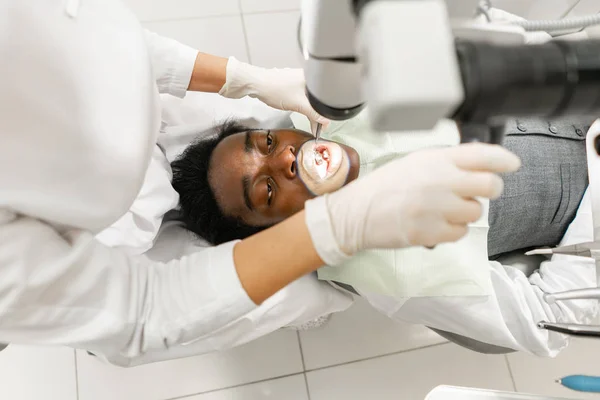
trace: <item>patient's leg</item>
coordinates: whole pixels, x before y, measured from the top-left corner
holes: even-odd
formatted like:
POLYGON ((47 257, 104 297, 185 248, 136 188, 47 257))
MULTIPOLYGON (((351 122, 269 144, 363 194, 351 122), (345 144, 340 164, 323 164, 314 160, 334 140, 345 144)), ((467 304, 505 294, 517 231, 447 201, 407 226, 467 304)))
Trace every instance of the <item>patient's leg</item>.
POLYGON ((589 126, 575 121, 550 122, 543 120, 524 120, 508 122, 504 146, 521 157, 523 165, 519 171, 505 176, 505 189, 503 195, 490 203, 489 219, 490 227, 488 238, 488 255, 493 258, 502 253, 520 249, 541 246, 554 246, 558 244, 575 215, 588 183, 585 136, 589 126))

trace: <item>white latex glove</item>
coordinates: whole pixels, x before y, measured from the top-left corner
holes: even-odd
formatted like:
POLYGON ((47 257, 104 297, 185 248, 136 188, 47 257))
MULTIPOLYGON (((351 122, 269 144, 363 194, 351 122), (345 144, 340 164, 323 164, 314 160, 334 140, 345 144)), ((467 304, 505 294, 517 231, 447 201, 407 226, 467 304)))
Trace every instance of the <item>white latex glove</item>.
POLYGON ((305 81, 302 69, 269 69, 253 66, 239 61, 231 56, 227 63, 226 82, 218 94, 228 98, 240 98, 247 96, 258 99, 271 107, 286 111, 298 112, 308 117, 311 123, 311 131, 315 133, 317 123, 321 123, 325 126, 329 124, 329 120, 319 115, 311 106, 305 93, 305 81))
POLYGON ((432 246, 444 242, 456 241, 467 233, 467 224, 474 222, 480 218, 483 209, 475 197, 497 198, 503 190, 503 181, 496 173, 516 171, 520 166, 520 158, 498 145, 466 144, 453 147, 420 151, 390 162, 363 178, 355 181, 335 192, 306 202, 306 223, 318 254, 327 265, 338 265, 357 252, 368 249, 385 248, 401 248, 411 246, 432 246))

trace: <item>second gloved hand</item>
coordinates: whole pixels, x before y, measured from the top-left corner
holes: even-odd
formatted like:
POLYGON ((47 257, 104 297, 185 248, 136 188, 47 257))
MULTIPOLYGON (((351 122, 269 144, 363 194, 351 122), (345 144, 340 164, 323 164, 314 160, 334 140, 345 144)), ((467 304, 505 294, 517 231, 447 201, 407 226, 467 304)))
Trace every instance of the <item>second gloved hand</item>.
POLYGON ((311 123, 311 131, 315 134, 317 122, 327 126, 329 120, 319 115, 311 106, 305 94, 305 81, 302 69, 269 69, 253 66, 239 61, 233 57, 229 57, 227 68, 226 82, 218 94, 230 98, 241 98, 245 96, 253 97, 274 108, 286 111, 298 112, 307 116, 311 123))
POLYGON ((520 167, 520 159, 499 145, 466 144, 455 147, 420 151, 390 162, 363 178, 349 184, 336 192, 306 202, 306 222, 314 245, 321 259, 328 265, 338 265, 350 256, 362 250, 380 248, 399 248, 413 246, 432 246, 444 242, 456 241, 466 234, 468 224, 478 220, 483 210, 474 197, 497 198, 503 190, 503 180, 496 174, 515 171, 520 167))

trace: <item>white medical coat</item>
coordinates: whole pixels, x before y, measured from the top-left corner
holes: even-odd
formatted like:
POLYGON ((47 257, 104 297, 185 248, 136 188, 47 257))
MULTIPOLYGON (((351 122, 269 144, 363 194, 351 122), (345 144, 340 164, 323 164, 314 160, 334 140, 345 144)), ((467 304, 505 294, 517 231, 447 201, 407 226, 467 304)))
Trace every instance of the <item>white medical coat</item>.
MULTIPOLYGON (((543 294, 594 287, 596 280, 594 260, 571 256, 554 255, 551 261, 542 263, 541 268, 528 277, 517 268, 490 261, 488 269, 494 289, 494 295, 477 297, 419 297, 407 299, 396 299, 392 297, 359 291, 366 300, 378 310, 393 319, 416 324, 420 324, 465 336, 482 342, 546 357, 554 357, 569 344, 569 336, 537 328, 537 323, 541 321, 591 324, 599 313, 598 300, 575 300, 559 302, 551 305, 544 300, 543 294)), ((576 217, 560 244, 574 244, 593 240, 593 230, 591 214, 592 199, 588 189, 583 199, 576 217)))
POLYGON ((170 352, 181 355, 180 348, 208 335, 256 307, 241 286, 232 258, 233 243, 198 251, 170 263, 153 262, 144 257, 134 257, 97 243, 93 236, 126 213, 141 187, 160 126, 158 91, 179 96, 185 95, 197 52, 176 42, 144 32, 133 15, 116 0, 65 1, 61 0, 0 0, 0 89, 0 275, 0 342, 12 343, 66 345, 89 350, 118 365, 135 365, 145 353, 164 360, 170 352))

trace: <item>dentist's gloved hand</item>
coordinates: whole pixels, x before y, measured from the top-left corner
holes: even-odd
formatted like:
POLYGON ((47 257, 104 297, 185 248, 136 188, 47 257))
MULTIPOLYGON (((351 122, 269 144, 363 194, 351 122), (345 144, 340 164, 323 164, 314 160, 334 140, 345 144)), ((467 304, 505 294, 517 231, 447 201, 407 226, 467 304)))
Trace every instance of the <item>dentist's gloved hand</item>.
POLYGON ((432 246, 444 242, 456 241, 466 234, 468 224, 480 219, 482 208, 474 197, 497 198, 503 190, 503 181, 496 173, 516 171, 520 166, 519 158, 499 145, 467 144, 449 148, 419 151, 386 164, 365 177, 355 181, 335 192, 306 202, 305 211, 307 226, 317 253, 327 265, 338 265, 354 254, 362 250, 380 248, 400 248, 412 246, 432 246))
POLYGON ((317 123, 322 123, 325 127, 330 121, 319 115, 311 106, 305 94, 305 81, 302 69, 269 69, 253 66, 239 61, 231 56, 228 61, 226 75, 226 83, 218 93, 224 97, 237 99, 247 96, 255 98, 270 106, 281 110, 297 112, 306 115, 311 123, 311 131, 315 133, 317 123))

